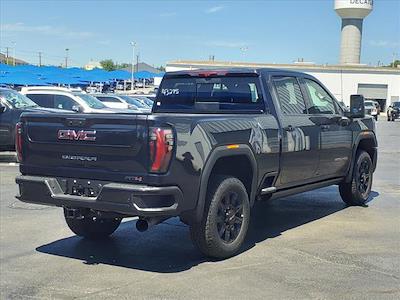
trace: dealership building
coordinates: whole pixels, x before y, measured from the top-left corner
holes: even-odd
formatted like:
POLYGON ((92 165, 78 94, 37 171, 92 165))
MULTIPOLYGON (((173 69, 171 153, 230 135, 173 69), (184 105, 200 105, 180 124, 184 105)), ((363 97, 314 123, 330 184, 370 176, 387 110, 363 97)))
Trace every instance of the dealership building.
POLYGON ((341 31, 340 57, 338 65, 319 65, 311 63, 298 62, 293 64, 279 64, 257 63, 204 61, 176 61, 167 63, 166 71, 205 69, 232 68, 237 67, 262 68, 274 68, 285 69, 308 73, 321 81, 335 96, 339 101, 343 101, 348 106, 351 94, 362 94, 367 99, 375 100, 379 102, 382 109, 386 109, 393 101, 400 101, 400 68, 380 67, 367 66, 360 63, 363 20, 370 14, 373 9, 373 0, 334 0, 334 9, 342 20, 341 31))

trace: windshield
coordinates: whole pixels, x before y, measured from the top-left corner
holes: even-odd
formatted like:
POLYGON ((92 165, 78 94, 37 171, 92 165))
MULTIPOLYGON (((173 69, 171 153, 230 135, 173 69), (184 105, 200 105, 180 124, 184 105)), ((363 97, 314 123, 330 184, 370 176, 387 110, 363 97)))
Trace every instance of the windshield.
POLYGON ((30 107, 37 107, 39 106, 27 97, 15 91, 11 90, 0 90, 0 97, 3 99, 10 105, 14 108, 20 109, 30 107))
POLYGON ((393 107, 400 108, 400 102, 394 102, 393 105, 393 107))
POLYGON ((152 107, 153 103, 153 101, 146 97, 142 97, 141 99, 144 103, 150 107, 152 107))
POLYGON ((129 96, 118 96, 127 102, 128 103, 134 105, 139 108, 148 108, 145 105, 138 100, 129 96))
POLYGON ((96 98, 90 95, 81 93, 76 93, 75 95, 77 96, 85 102, 90 108, 95 109, 102 109, 106 107, 103 103, 96 98))
POLYGON ((366 101, 364 103, 366 108, 367 107, 374 107, 375 106, 373 102, 371 101, 366 101))

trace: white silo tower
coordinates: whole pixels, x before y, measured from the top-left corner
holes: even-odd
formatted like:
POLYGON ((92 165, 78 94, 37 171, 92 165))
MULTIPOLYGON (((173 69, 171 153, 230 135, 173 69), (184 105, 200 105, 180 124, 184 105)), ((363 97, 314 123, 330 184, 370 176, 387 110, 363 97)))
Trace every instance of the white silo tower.
POLYGON ((340 64, 360 64, 361 43, 362 37, 362 31, 363 19, 373 10, 373 0, 335 0, 334 8, 336 12, 342 19, 341 36, 340 64))

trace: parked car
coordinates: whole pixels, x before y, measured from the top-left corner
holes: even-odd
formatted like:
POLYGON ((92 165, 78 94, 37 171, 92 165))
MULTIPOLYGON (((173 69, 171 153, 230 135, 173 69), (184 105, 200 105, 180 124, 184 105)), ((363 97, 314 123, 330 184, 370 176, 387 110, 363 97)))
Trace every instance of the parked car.
POLYGON ((368 100, 366 101, 365 102, 365 114, 368 115, 369 115, 375 118, 375 120, 378 120, 378 108, 377 110, 375 103, 374 105, 374 101, 368 100))
POLYGON ((63 207, 67 224, 73 232, 86 238, 103 238, 113 233, 125 217, 139 217, 136 227, 140 232, 171 217, 179 216, 184 223, 188 224, 193 242, 205 255, 220 258, 229 257, 239 252, 249 225, 251 209, 256 201, 273 199, 332 185, 339 185, 339 193, 347 205, 365 205, 369 198, 377 159, 377 144, 374 119, 365 117, 364 100, 361 95, 352 95, 350 103, 350 112, 344 112, 331 93, 312 75, 285 70, 267 69, 230 69, 219 71, 202 70, 165 73, 151 114, 138 116, 112 115, 102 116, 90 114, 76 116, 57 114, 38 117, 26 113, 21 117, 18 152, 23 157, 19 168, 22 174, 16 178, 20 193, 17 198, 25 202, 63 207))
POLYGON ((374 100, 372 100, 374 105, 375 105, 375 106, 377 110, 377 114, 379 117, 381 110, 381 108, 379 102, 378 102, 374 100))
POLYGON ((25 95, 41 107, 54 108, 77 112, 90 113, 121 113, 126 112, 123 110, 115 110, 108 108, 100 101, 96 98, 79 90, 65 88, 51 87, 25 87, 21 89, 21 93, 25 95))
POLYGON ((19 121, 21 114, 25 112, 61 112, 60 110, 48 109, 42 108, 25 96, 11 89, 5 88, 0 88, 0 151, 13 151, 15 148, 15 129, 16 125, 19 121))
POLYGON ((135 105, 133 104, 128 103, 123 97, 117 94, 94 94, 96 95, 92 95, 95 97, 105 105, 110 108, 127 109, 137 111, 143 111, 135 105))
POLYGON ((151 112, 151 107, 148 106, 141 100, 135 95, 136 96, 119 95, 120 98, 128 104, 131 105, 135 106, 139 109, 138 110, 144 113, 148 113, 151 112))
POLYGON ((140 95, 134 95, 133 97, 138 100, 143 104, 149 107, 150 108, 152 108, 154 102, 154 98, 152 101, 146 94, 146 96, 140 95))
POLYGON ((394 121, 399 118, 400 118, 400 101, 395 101, 388 107, 387 112, 387 120, 390 121, 394 121))

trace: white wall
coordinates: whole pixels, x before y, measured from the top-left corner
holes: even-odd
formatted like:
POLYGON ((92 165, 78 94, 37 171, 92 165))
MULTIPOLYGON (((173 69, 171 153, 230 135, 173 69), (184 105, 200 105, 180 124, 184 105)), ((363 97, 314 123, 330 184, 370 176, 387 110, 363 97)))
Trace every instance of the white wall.
POLYGON ((374 73, 351 72, 346 70, 342 73, 339 71, 305 71, 305 72, 319 79, 335 96, 338 100, 341 100, 349 106, 350 95, 358 93, 358 84, 384 84, 388 86, 387 105, 391 103, 391 99, 396 97, 400 98, 400 75, 396 74, 374 73))

